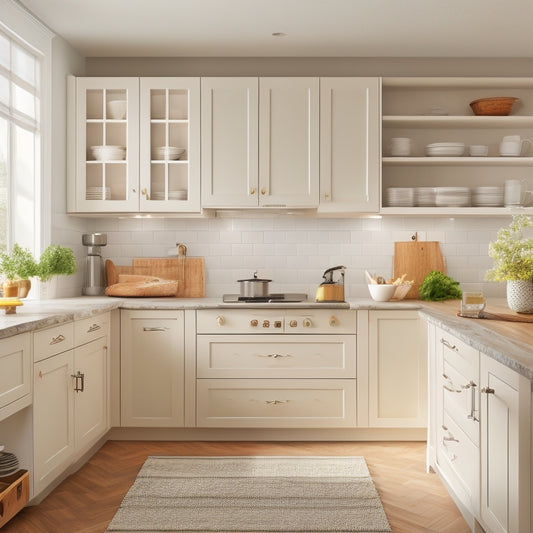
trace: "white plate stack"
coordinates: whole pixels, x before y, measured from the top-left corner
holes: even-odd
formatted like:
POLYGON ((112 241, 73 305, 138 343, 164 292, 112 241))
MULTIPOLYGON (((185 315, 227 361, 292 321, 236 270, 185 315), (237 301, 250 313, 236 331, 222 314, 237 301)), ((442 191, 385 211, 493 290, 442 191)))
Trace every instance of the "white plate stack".
POLYGON ((471 205, 471 192, 469 188, 465 187, 436 187, 436 207, 467 207, 471 205))
POLYGON ((426 155, 430 157, 459 157, 464 155, 465 149, 465 143, 448 142, 443 143, 436 143, 430 144, 426 146, 426 155))
POLYGON ((0 478, 15 473, 19 467, 19 463, 17 457, 13 453, 7 452, 0 452, 0 478))
MULTIPOLYGON (((168 193, 168 200, 187 200, 187 190, 169 190, 168 193)), ((164 191, 160 192, 154 191, 156 192, 152 192, 151 199, 160 201, 165 199, 165 195, 164 191)))
POLYGON ((105 146, 91 146, 90 149, 92 155, 96 160, 105 161, 124 160, 126 156, 126 146, 117 146, 107 145, 105 146))
POLYGON ((385 202, 387 206, 392 207, 414 207, 414 188, 404 188, 388 187, 385 192, 385 202))
POLYGON ((105 193, 103 187, 97 186, 91 186, 86 188, 86 200, 111 200, 111 187, 105 187, 105 193))
POLYGON ((434 207, 436 200, 436 187, 416 187, 415 190, 415 205, 419 207, 434 207))
POLYGON ((472 198, 472 205, 478 207, 500 207, 504 205, 504 187, 500 186, 485 186, 481 187, 477 187, 473 189, 472 198))
POLYGON ((152 159, 157 160, 176 160, 181 158, 185 152, 185 149, 171 146, 164 146, 160 147, 154 147, 152 150, 152 159))

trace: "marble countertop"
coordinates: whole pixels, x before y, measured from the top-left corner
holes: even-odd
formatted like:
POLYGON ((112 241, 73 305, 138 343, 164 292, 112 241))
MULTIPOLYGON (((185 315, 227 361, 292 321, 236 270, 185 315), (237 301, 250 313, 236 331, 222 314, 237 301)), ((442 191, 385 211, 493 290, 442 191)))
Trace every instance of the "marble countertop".
MULTIPOLYGON (((441 303, 432 303, 422 302, 422 306, 419 312, 424 319, 449 332, 469 345, 495 359, 533 381, 533 323, 514 322, 484 319, 473 319, 458 317, 459 302, 455 300, 441 303)), ((505 299, 487 299, 486 312, 501 313, 508 315, 517 315, 508 308, 505 299)))

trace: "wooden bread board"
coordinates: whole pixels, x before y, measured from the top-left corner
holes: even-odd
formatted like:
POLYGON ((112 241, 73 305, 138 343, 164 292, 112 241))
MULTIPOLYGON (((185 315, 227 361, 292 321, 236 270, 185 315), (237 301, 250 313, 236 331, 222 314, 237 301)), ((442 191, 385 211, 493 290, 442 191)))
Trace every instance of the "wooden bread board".
POLYGON ((500 313, 490 313, 485 311, 481 311, 479 317, 471 317, 463 315, 458 310, 457 316, 465 318, 481 319, 485 319, 505 321, 514 322, 529 323, 533 323, 533 315, 514 313, 516 314, 500 313))
POLYGON ((445 264, 441 253, 439 241, 412 241, 410 242, 395 242, 393 274, 394 280, 406 273, 406 279, 414 281, 412 288, 405 297, 407 299, 419 299, 419 288, 427 275, 434 270, 445 273, 445 264))
MULTIPOLYGON (((134 258, 132 266, 126 266, 114 265, 117 277, 116 282, 121 274, 129 274, 145 276, 151 276, 167 280, 178 280, 178 288, 176 297, 185 298, 198 298, 205 297, 205 258, 180 256, 172 258, 134 258)), ((112 281, 108 279, 108 285, 112 281)))

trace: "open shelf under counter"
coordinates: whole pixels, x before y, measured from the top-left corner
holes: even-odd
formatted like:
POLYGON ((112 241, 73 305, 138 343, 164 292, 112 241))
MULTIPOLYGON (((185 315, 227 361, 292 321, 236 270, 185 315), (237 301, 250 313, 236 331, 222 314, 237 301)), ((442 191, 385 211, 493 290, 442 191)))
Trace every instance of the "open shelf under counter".
POLYGON ((528 167, 533 166, 533 157, 474 157, 470 156, 456 157, 383 157, 382 162, 383 166, 468 166, 481 166, 485 165, 490 166, 523 166, 528 167))

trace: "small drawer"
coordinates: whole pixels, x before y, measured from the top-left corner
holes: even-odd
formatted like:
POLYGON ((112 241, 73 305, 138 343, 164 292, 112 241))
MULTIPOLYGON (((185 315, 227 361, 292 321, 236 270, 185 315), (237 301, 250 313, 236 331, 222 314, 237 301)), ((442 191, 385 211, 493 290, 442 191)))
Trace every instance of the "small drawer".
POLYGON ((87 343, 107 335, 109 328, 109 316, 108 312, 103 314, 85 319, 74 321, 74 346, 80 346, 87 343))
POLYGON ((29 498, 29 474, 27 470, 20 470, 12 475, 0 478, 0 529, 27 504, 29 498))
POLYGON ((49 357, 73 348, 74 344, 74 326, 73 321, 43 330, 34 332, 34 362, 40 361, 49 357))

